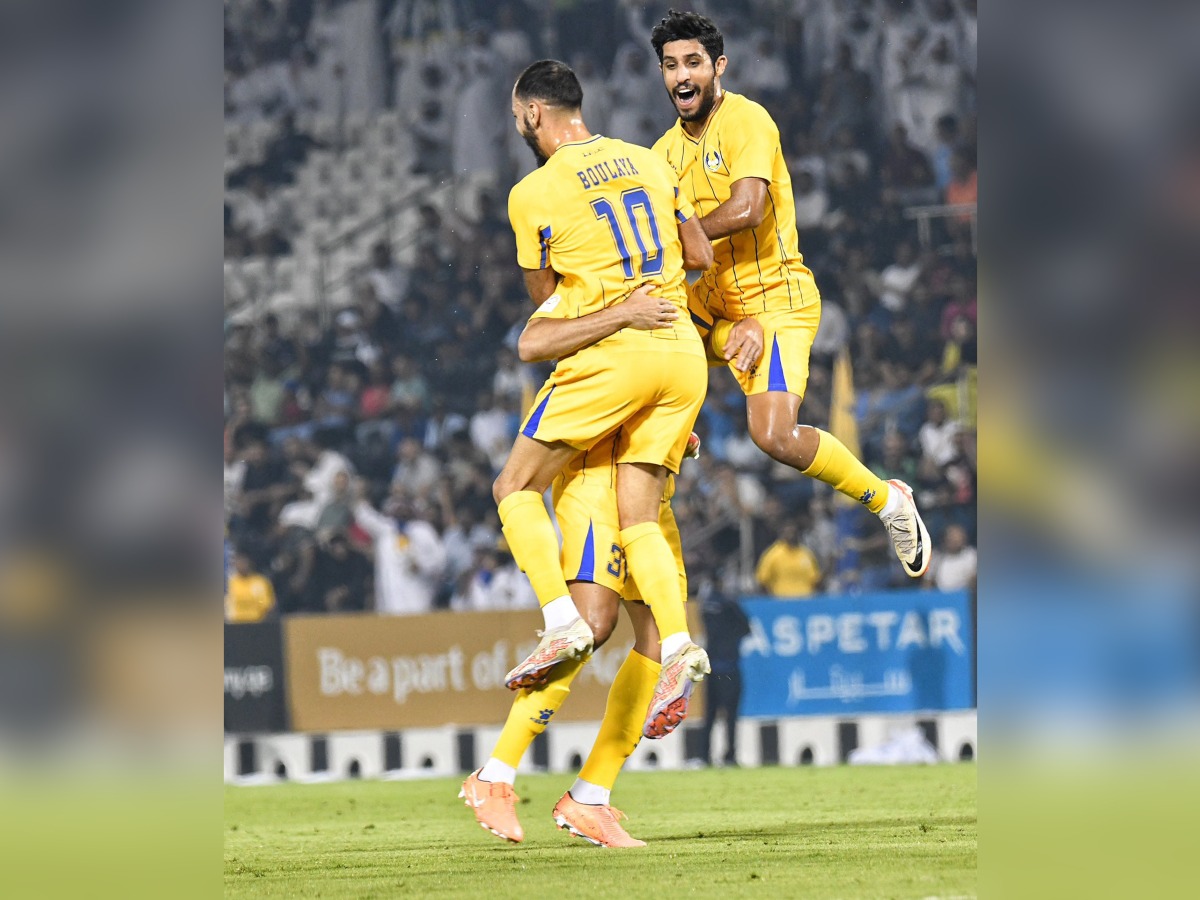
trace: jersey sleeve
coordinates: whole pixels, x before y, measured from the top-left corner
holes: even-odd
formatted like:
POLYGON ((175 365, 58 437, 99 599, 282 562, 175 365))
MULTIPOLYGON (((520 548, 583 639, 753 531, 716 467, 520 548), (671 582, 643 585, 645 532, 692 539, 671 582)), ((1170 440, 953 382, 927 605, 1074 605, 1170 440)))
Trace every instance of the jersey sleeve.
POLYGON ((727 123, 723 139, 728 149, 727 158, 731 182, 748 177, 760 178, 768 182, 772 180, 775 155, 779 151, 780 144, 778 128, 765 109, 755 104, 746 104, 735 119, 727 123))
POLYGON ((674 187, 675 201, 675 211, 677 222, 681 224, 687 221, 695 215, 695 211, 691 204, 681 191, 676 178, 674 187))
POLYGON ((544 269, 550 266, 550 240, 553 232, 540 205, 536 201, 526 179, 513 187, 509 196, 509 217, 516 241, 518 265, 524 269, 544 269))
POLYGON ((561 291, 561 281, 554 293, 544 301, 530 316, 530 320, 537 318, 567 318, 569 307, 565 301, 561 291))

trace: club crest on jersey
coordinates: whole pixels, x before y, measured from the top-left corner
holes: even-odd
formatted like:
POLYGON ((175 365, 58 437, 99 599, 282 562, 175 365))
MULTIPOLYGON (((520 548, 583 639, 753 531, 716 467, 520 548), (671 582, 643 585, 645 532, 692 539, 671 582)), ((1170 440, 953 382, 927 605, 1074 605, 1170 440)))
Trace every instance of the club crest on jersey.
POLYGON ((704 160, 705 167, 710 171, 716 171, 722 164, 722 158, 719 152, 714 150, 710 150, 705 153, 704 160))

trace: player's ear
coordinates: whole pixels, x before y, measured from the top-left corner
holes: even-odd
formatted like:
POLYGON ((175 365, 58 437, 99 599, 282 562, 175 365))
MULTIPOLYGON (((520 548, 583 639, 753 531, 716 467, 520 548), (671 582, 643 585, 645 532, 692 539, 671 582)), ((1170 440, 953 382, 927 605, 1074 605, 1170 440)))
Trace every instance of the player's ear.
POLYGON ((542 112, 542 106, 537 100, 531 100, 526 106, 526 120, 532 129, 536 129, 540 123, 542 112))
POLYGON ((720 55, 714 63, 714 68, 716 77, 721 77, 725 70, 728 61, 726 55, 720 55))

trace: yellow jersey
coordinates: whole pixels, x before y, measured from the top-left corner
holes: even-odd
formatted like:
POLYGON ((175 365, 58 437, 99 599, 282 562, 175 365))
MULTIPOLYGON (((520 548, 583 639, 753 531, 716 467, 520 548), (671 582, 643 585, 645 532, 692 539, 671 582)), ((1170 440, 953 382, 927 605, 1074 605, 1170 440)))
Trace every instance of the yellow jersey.
POLYGON ((678 176, 684 193, 699 216, 707 215, 731 197, 731 185, 740 178, 757 177, 769 183, 764 218, 756 228, 713 240, 715 263, 692 288, 713 315, 733 321, 763 312, 802 308, 820 300, 811 271, 804 264, 798 246, 792 185, 782 150, 778 129, 770 115, 760 104, 727 90, 699 139, 688 134, 678 120, 654 145, 653 150, 666 158, 678 176))
POLYGON ((813 552, 803 545, 789 545, 780 540, 767 548, 759 559, 756 569, 756 579, 770 595, 780 597, 808 597, 815 593, 821 577, 819 565, 813 552))
POLYGON ((254 572, 244 577, 234 572, 228 579, 227 593, 225 599, 226 621, 233 623, 257 622, 263 620, 275 605, 275 596, 271 582, 263 575, 254 572))
POLYGON ((557 290, 534 315, 577 317, 596 312, 621 300, 642 283, 657 285, 654 293, 677 304, 681 316, 672 327, 648 331, 624 329, 592 346, 610 348, 616 345, 645 346, 651 349, 703 352, 687 313, 687 290, 678 225, 695 215, 681 191, 676 175, 663 159, 648 149, 597 134, 586 140, 560 145, 545 165, 529 174, 511 189, 508 214, 516 237, 518 265, 527 270, 552 268, 561 278, 557 290))

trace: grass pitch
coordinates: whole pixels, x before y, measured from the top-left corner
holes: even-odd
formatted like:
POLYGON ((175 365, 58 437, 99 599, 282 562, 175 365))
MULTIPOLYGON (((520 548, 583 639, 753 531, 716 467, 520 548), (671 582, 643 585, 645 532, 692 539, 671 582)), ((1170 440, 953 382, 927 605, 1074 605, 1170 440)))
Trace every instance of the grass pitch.
POLYGON ((461 779, 397 782, 358 781, 328 784, 225 788, 225 896, 230 897, 290 897, 358 898, 438 895, 487 898, 594 897, 641 897, 664 893, 712 897, 911 898, 976 896, 976 769, 971 763, 928 767, 876 768, 872 767, 727 769, 623 774, 612 800, 629 815, 627 830, 649 846, 631 850, 600 849, 556 829, 549 813, 574 778, 569 775, 519 776, 516 786, 525 842, 514 846, 481 829, 457 795, 461 779))

